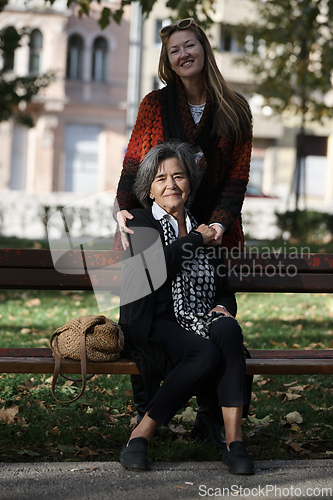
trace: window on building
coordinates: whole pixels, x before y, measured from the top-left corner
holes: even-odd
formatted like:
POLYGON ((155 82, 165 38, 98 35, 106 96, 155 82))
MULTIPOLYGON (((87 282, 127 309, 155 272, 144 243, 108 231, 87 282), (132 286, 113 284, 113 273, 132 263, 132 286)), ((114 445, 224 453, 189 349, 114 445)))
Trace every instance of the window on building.
POLYGON ((38 29, 34 29, 31 33, 30 38, 29 49, 30 47, 29 54, 29 73, 33 73, 37 74, 40 70, 40 60, 43 43, 43 35, 38 29))
POLYGON ((66 159, 65 166, 65 191, 80 193, 94 193, 98 191, 98 171, 100 148, 100 143, 99 141, 101 130, 99 126, 76 124, 67 124, 65 131, 65 155, 66 159))
POLYGON ((226 25, 222 25, 221 30, 221 52, 227 52, 236 53, 243 52, 244 48, 244 42, 239 32, 235 26, 226 25))
POLYGON ((66 74, 67 78, 72 79, 78 79, 78 80, 82 79, 83 63, 83 56, 84 44, 83 39, 79 34, 75 34, 70 37, 68 42, 67 59, 67 67, 66 74))
POLYGON ((19 46, 20 36, 16 29, 12 26, 8 26, 3 32, 3 46, 6 50, 2 50, 3 60, 3 71, 13 71, 14 67, 15 49, 19 46))
POLYGON ((28 158, 27 154, 28 146, 28 127, 22 126, 16 124, 13 126, 12 139, 11 161, 10 180, 10 190, 26 190, 27 168, 27 164, 28 158))
MULTIPOLYGON (((300 136, 297 137, 297 151, 303 156, 302 160, 303 166, 301 170, 300 181, 301 193, 313 197, 322 199, 325 195, 327 183, 328 169, 327 152, 328 142, 327 137, 323 136, 306 135, 302 140, 300 136)), ((294 177, 293 186, 295 189, 296 182, 294 177)))
POLYGON ((108 45, 106 39, 103 37, 97 37, 94 42, 93 47, 92 72, 92 80, 97 81, 107 81, 107 59, 108 45))

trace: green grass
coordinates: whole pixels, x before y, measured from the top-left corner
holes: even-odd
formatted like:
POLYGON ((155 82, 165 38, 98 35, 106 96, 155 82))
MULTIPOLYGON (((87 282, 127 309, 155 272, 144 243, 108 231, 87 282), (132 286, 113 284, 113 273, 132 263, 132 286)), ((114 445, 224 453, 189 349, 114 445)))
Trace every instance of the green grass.
POLYGON ((33 239, 19 238, 14 236, 10 237, 0 236, 0 248, 43 248, 48 249, 49 245, 48 240, 44 239, 39 239, 37 240, 33 239))
MULTIPOLYGON (((2 374, 0 380, 0 460, 14 462, 25 461, 118 460, 120 448, 128 437, 136 417, 129 376, 96 376, 90 381, 83 397, 74 404, 60 405, 54 402, 51 393, 51 379, 48 375, 2 374)), ((244 436, 249 450, 255 459, 329 458, 333 455, 325 452, 332 449, 333 433, 330 409, 333 405, 332 376, 255 376, 250 416, 243 424, 244 436), (286 415, 296 411, 302 416, 302 422, 294 425, 286 423, 286 415)), ((237 294, 238 306, 238 320, 242 326, 249 349, 268 348, 333 348, 333 296, 326 294, 237 294)), ((0 291, 0 347, 36 347, 47 346, 52 332, 71 318, 86 314, 96 314, 98 310, 93 294, 88 292, 12 291, 0 291)), ((192 422, 174 418, 168 427, 161 428, 149 451, 151 461, 219 460, 221 453, 206 443, 198 443, 188 438, 192 422)), ((57 388, 59 397, 68 398, 79 388, 79 384, 62 381, 57 388)), ((188 404, 195 411, 195 399, 188 404)), ((113 310, 113 318, 117 320, 117 310, 113 310)))

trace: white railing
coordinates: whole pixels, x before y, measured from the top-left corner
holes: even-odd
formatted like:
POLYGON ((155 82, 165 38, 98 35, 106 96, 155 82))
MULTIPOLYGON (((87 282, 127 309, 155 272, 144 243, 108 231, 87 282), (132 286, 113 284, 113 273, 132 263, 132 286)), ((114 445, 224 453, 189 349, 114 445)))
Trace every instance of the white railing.
POLYGON ((123 89, 119 86, 108 83, 91 81, 69 80, 69 79, 65 81, 65 89, 66 97, 73 101, 96 102, 110 102, 110 100, 120 101, 125 98, 121 96, 123 89))

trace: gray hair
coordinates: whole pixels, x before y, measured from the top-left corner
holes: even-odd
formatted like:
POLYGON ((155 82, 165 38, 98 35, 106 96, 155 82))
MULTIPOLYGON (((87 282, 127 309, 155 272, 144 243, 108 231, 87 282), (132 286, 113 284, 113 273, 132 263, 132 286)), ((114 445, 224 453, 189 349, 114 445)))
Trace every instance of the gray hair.
POLYGON ((137 198, 143 206, 147 208, 151 206, 153 202, 149 196, 151 185, 154 180, 160 166, 162 162, 168 159, 174 158, 178 159, 189 179, 191 190, 195 190, 198 184, 198 173, 192 147, 187 143, 182 143, 178 141, 172 141, 160 144, 159 144, 154 147, 146 154, 139 167, 133 189, 137 198))

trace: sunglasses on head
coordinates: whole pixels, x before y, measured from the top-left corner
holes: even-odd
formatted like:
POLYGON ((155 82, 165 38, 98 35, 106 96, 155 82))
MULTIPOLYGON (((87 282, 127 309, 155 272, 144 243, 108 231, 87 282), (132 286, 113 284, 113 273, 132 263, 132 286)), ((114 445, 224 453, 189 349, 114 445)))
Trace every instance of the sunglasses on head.
POLYGON ((165 37, 166 36, 175 28, 182 29, 186 29, 192 25, 196 27, 198 26, 193 18, 187 18, 182 20, 181 20, 171 24, 163 27, 159 30, 159 34, 161 38, 165 37))

